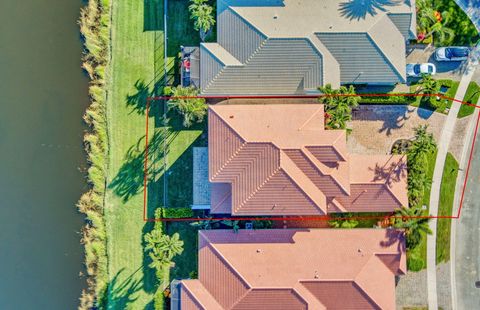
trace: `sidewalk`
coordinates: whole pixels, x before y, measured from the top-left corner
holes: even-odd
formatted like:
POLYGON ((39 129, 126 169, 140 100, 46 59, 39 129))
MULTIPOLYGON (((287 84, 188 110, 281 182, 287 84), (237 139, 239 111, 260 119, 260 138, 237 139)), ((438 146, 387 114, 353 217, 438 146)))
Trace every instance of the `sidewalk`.
MULTIPOLYGON (((450 143, 454 130, 458 112, 461 106, 460 102, 454 101, 452 105, 442 131, 438 145, 437 157, 432 182, 429 210, 431 216, 436 217, 438 214, 438 209, 440 194, 441 181, 445 162, 450 143)), ((427 275, 428 303, 429 309, 438 309, 436 271, 436 241, 437 219, 432 219, 429 224, 433 234, 427 236, 427 275)), ((475 70, 470 68, 463 75, 455 97, 456 100, 463 100, 467 89, 475 70)))

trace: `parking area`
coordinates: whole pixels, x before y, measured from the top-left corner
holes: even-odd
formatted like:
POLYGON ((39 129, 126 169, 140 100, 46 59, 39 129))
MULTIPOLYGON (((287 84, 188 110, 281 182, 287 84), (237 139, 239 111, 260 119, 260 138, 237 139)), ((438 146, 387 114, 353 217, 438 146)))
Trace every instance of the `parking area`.
MULTIPOLYGON (((407 47, 407 63, 425 63, 427 62, 435 64, 437 71, 435 78, 439 79, 443 79, 460 80, 462 75, 467 67, 467 62, 440 62, 436 61, 434 55, 435 47, 431 46, 423 45, 411 45, 407 47)), ((408 78, 408 83, 418 80, 418 78, 408 78)))

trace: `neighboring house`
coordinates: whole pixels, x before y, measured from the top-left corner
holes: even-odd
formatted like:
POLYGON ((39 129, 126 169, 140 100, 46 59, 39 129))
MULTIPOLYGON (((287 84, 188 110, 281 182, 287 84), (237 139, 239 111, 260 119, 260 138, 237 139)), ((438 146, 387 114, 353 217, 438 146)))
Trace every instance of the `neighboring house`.
POLYGON ((280 94, 301 94, 318 91, 316 87, 330 83, 336 88, 341 84, 361 84, 390 85, 406 82, 406 40, 416 39, 415 0, 383 1, 304 0, 217 0, 217 43, 202 43, 200 49, 200 84, 201 92, 206 95, 257 95, 280 94))
POLYGON ((299 215, 324 215, 337 212, 392 212, 399 208, 408 206, 407 189, 407 168, 406 157, 402 155, 364 155, 348 154, 345 130, 324 130, 324 107, 320 104, 301 104, 222 104, 210 106, 208 114, 208 139, 209 177, 211 184, 210 213, 217 214, 268 216, 299 215))
POLYGON ((172 300, 172 310, 261 309, 265 310, 282 309, 296 310, 303 309, 395 309, 395 276, 406 274, 406 258, 403 232, 391 229, 310 229, 296 230, 284 229, 282 230, 241 230, 236 233, 230 230, 219 230, 199 231, 198 279, 182 280, 173 286, 176 295, 172 300))

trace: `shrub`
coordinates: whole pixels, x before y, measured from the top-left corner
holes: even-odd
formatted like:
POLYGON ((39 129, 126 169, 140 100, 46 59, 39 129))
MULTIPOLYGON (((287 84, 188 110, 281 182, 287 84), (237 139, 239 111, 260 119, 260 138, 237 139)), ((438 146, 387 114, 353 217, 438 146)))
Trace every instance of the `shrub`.
POLYGON ((162 208, 162 216, 165 218, 189 218, 193 217, 193 211, 190 207, 187 207, 183 208, 162 208))
POLYGON ((423 269, 425 264, 425 263, 422 259, 414 257, 409 257, 407 260, 407 269, 410 271, 419 271, 423 269))

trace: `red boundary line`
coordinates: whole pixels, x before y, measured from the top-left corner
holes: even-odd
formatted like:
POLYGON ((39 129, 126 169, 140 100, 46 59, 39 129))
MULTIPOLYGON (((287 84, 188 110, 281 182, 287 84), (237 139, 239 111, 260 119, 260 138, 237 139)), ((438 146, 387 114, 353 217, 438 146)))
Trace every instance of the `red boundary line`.
MULTIPOLYGON (((147 218, 147 205, 148 163, 148 151, 149 143, 148 139, 149 129, 149 112, 151 101, 175 99, 194 99, 196 98, 209 99, 304 99, 336 96, 383 97, 397 96, 412 97, 437 97, 457 102, 459 102, 464 105, 480 108, 480 106, 440 94, 414 94, 390 93, 388 94, 357 94, 353 95, 349 94, 331 95, 304 95, 280 96, 276 95, 256 96, 182 96, 175 97, 173 96, 163 96, 147 97, 145 114, 146 118, 145 152, 144 165, 143 212, 143 218, 144 222, 155 222, 159 221, 166 222, 170 222, 177 221, 182 222, 206 220, 202 218, 165 218, 159 219, 147 218)), ((349 220, 354 219, 358 220, 375 219, 385 219, 425 218, 448 219, 458 219, 460 216, 465 192, 476 139, 479 127, 480 119, 480 113, 477 120, 475 129, 462 191, 458 213, 456 216, 417 216, 405 217, 392 215, 378 216, 360 216, 345 218, 335 217, 334 220, 349 220)), ((328 216, 285 216, 269 217, 265 216, 249 217, 231 217, 215 218, 215 220, 227 220, 250 221, 259 220, 282 221, 327 221, 333 218, 328 216)))

